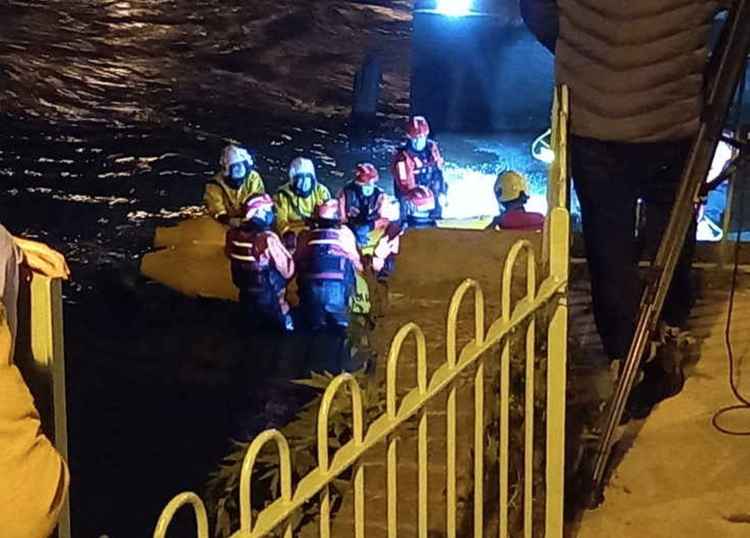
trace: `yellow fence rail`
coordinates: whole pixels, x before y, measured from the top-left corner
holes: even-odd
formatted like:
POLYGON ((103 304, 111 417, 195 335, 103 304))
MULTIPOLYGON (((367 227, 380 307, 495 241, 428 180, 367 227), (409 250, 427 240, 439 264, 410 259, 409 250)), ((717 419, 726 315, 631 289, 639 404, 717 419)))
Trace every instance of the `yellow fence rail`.
MULTIPOLYGON (((21 371, 34 397, 35 404, 39 412, 43 430, 66 461, 68 460, 68 447, 63 327, 62 283, 60 279, 53 279, 37 274, 31 274, 30 280, 21 279, 18 302, 18 332, 14 361, 21 371)), ((57 531, 57 538, 70 538, 71 532, 69 502, 67 498, 60 515, 57 531)))
MULTIPOLYGON (((417 430, 418 498, 417 528, 419 538, 428 538, 427 506, 429 490, 427 462, 427 405, 447 393, 446 408, 447 433, 446 526, 448 538, 457 537, 457 396, 457 381, 461 374, 474 371, 474 467, 474 537, 484 536, 484 525, 485 367, 489 360, 498 360, 492 349, 500 346, 500 384, 499 407, 499 537, 509 537, 510 366, 511 352, 510 334, 517 330, 525 330, 524 463, 524 537, 532 538, 534 467, 535 341, 538 322, 547 322, 546 377, 546 412, 544 537, 561 538, 563 534, 563 495, 567 319, 566 287, 568 279, 569 241, 569 217, 566 207, 567 160, 564 155, 567 119, 567 90, 557 89, 552 145, 559 156, 550 172, 550 209, 545 227, 544 270, 547 276, 538 283, 536 254, 530 241, 520 241, 511 248, 502 271, 501 316, 485 327, 485 296, 477 281, 465 280, 454 292, 447 315, 445 362, 428 378, 426 337, 417 323, 406 323, 393 338, 386 364, 386 410, 365 429, 362 390, 353 376, 344 373, 331 381, 321 400, 317 428, 317 467, 293 485, 289 442, 276 430, 265 431, 252 441, 243 460, 240 483, 240 526, 232 538, 258 538, 282 531, 284 536, 290 538, 293 531, 290 517, 317 495, 319 510, 319 535, 328 538, 331 533, 331 483, 344 472, 352 469, 354 504, 354 537, 364 538, 366 517, 365 484, 367 479, 361 458, 376 445, 386 442, 387 496, 387 536, 396 538, 398 529, 397 429, 416 418, 417 430), (250 496, 253 472, 258 454, 270 442, 278 449, 281 495, 252 519, 250 496), (329 457, 328 414, 334 399, 345 386, 351 395, 353 438, 329 457), (409 338, 415 338, 417 353, 417 385, 398 400, 397 370, 403 344, 409 338), (468 294, 474 298, 474 334, 472 340, 457 350, 457 324, 460 307, 468 294), (525 258, 525 296, 514 302, 510 296, 518 259, 525 258), (540 315, 544 306, 546 317, 540 315)), ((191 504, 197 519, 196 537, 210 538, 205 504, 193 493, 181 493, 167 505, 157 523, 154 538, 164 538, 175 513, 182 505, 191 504)))

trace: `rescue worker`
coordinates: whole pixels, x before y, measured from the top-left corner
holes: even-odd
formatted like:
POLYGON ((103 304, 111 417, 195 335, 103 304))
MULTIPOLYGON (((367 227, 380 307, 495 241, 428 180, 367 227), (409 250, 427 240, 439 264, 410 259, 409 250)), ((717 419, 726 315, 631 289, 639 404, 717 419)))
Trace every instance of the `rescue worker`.
POLYGON ((376 185, 379 179, 378 169, 372 163, 359 163, 355 169, 355 179, 344 186, 338 195, 343 221, 354 233, 359 251, 363 258, 369 260, 372 268, 379 279, 386 279, 394 269, 394 259, 399 249, 399 239, 401 232, 399 221, 400 214, 398 203, 382 189, 376 185))
POLYGON ((443 174, 444 162, 436 142, 428 138, 430 130, 427 120, 422 115, 409 118, 406 128, 407 141, 396 153, 392 167, 394 182, 394 191, 401 206, 402 220, 415 221, 421 219, 423 214, 433 220, 442 218, 442 212, 447 200, 447 186, 443 174))
MULTIPOLYGON (((633 341, 641 291, 634 235, 637 199, 643 199, 646 209, 646 242, 653 253, 664 235, 684 167, 704 111, 704 82, 713 25, 716 12, 732 2, 711 0, 675 0, 647 1, 597 0, 596 4, 582 0, 521 0, 521 14, 532 33, 555 55, 556 83, 569 86, 571 98, 569 145, 572 177, 580 201, 586 254, 591 278, 594 318, 615 373, 633 341)), ((662 331, 667 342, 679 338, 694 302, 690 273, 696 234, 694 225, 688 233, 662 312, 662 331)), ((644 380, 634 388, 628 407, 631 416, 645 417, 656 403, 679 392, 685 380, 680 365, 665 357, 658 357, 663 367, 644 368, 644 380)))
POLYGON ((224 148, 220 161, 220 171, 206 184, 204 196, 204 203, 210 215, 222 224, 232 226, 238 226, 243 220, 244 203, 250 196, 266 192, 262 178, 255 168, 254 160, 247 150, 235 145, 229 145, 224 148))
POLYGON ((513 171, 506 171, 498 174, 494 187, 495 194, 502 211, 493 221, 489 227, 493 229, 510 230, 543 230, 545 216, 539 213, 526 211, 525 205, 529 198, 528 193, 528 184, 526 178, 517 172, 513 171))
POLYGON ((246 201, 243 222, 238 226, 227 231, 225 244, 226 254, 230 258, 232 279, 239 292, 240 304, 253 328, 273 327, 286 331, 293 331, 293 324, 288 303, 285 298, 286 287, 294 272, 294 263, 292 257, 272 228, 275 220, 273 201, 268 194, 257 194, 246 201))
POLYGON ((317 180, 315 168, 313 162, 307 158, 297 157, 290 164, 288 173, 289 181, 280 187, 274 197, 277 210, 277 229, 285 244, 290 251, 294 251, 297 235, 307 227, 307 220, 311 218, 316 207, 331 198, 329 190, 317 180))
POLYGON ((349 325, 350 303, 355 286, 356 273, 363 270, 354 235, 348 227, 342 225, 341 211, 337 200, 328 200, 315 209, 311 228, 300 235, 298 248, 295 253, 295 261, 300 302, 299 307, 300 319, 311 330, 329 329, 344 329, 349 325))

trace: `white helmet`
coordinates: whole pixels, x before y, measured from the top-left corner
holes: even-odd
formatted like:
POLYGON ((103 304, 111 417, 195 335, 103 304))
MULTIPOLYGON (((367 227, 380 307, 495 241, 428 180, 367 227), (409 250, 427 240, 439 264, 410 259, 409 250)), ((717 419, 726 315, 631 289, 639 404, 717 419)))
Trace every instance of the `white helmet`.
POLYGON ((316 175, 315 168, 313 162, 309 159, 301 157, 296 157, 291 163, 289 167, 289 177, 291 180, 295 176, 301 174, 311 174, 314 178, 316 175))
POLYGON ((254 166, 254 161, 252 157, 246 149, 235 145, 229 145, 224 148, 220 161, 220 163, 224 175, 228 176, 230 172, 229 170, 232 165, 243 162, 247 162, 249 167, 254 166))

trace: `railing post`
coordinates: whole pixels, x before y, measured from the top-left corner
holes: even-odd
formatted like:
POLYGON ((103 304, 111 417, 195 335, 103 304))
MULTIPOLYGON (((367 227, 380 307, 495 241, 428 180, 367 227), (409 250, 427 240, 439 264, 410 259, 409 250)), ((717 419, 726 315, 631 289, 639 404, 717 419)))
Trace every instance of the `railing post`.
MULTIPOLYGON (((563 534, 563 515, 565 448, 566 373, 567 353, 567 288, 563 287, 554 308, 548 328, 548 348, 547 367, 546 482, 545 530, 546 538, 561 538, 563 534)), ((569 275, 570 219, 567 207, 568 175, 568 157, 567 130, 569 99, 567 86, 556 89, 553 140, 555 160, 550 172, 550 211, 546 222, 545 245, 550 277, 559 282, 567 282, 569 275)))
MULTIPOLYGON (((19 296, 18 335, 14 358, 33 394, 44 432, 49 436, 54 446, 67 463, 68 459, 68 445, 63 327, 62 285, 60 279, 54 279, 32 272, 30 280, 22 279, 19 296)), ((60 513, 57 531, 58 538, 71 538, 71 527, 68 495, 60 513)))

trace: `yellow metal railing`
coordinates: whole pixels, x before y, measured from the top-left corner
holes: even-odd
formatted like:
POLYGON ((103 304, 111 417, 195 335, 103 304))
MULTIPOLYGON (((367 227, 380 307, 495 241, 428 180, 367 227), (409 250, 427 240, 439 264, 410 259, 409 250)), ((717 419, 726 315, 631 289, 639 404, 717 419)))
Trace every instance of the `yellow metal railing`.
MULTIPOLYGON (((548 307, 546 366, 546 416, 544 536, 548 538, 562 538, 567 318, 566 287, 568 278, 569 216, 566 207, 567 160, 564 155, 567 117, 567 91, 557 90, 553 139, 558 155, 550 174, 550 208, 545 229, 544 264, 547 277, 538 284, 536 256, 531 242, 521 240, 511 248, 502 272, 501 315, 486 329, 484 292, 476 281, 466 280, 455 290, 448 310, 445 360, 428 379, 426 338, 421 328, 415 322, 404 325, 393 338, 386 364, 386 410, 365 429, 361 389, 352 375, 342 374, 332 380, 322 398, 318 414, 317 435, 318 467, 292 485, 291 456, 288 442, 280 432, 271 429, 257 436, 245 453, 240 480, 240 526, 232 538, 258 538, 280 530, 290 538, 293 531, 290 517, 314 497, 318 496, 320 537, 327 538, 331 535, 330 485, 346 470, 353 470, 354 537, 365 537, 365 468, 360 464, 364 454, 386 441, 387 536, 396 538, 398 529, 397 428, 416 418, 417 429, 418 499, 417 525, 419 538, 428 537, 427 511, 429 490, 427 463, 428 420, 426 406, 447 392, 446 409, 447 433, 446 526, 448 538, 457 537, 457 448, 460 440, 457 436, 457 381, 460 375, 473 371, 475 421, 473 436, 474 462, 474 536, 484 536, 485 366, 497 357, 491 350, 500 345, 500 384, 499 407, 499 537, 509 537, 510 368, 511 350, 510 335, 517 329, 525 331, 524 463, 524 537, 533 537, 534 468, 535 340, 542 307, 548 307), (258 514, 254 522, 251 516, 250 493, 256 457, 269 441, 276 445, 279 456, 281 495, 258 514), (353 415, 353 438, 329 457, 328 414, 335 397, 344 385, 350 390, 353 415), (397 400, 397 369, 403 343, 413 336, 417 351, 417 386, 397 400), (474 299, 474 337, 461 350, 457 349, 457 319, 464 297, 472 291, 474 299), (525 254, 525 295, 513 303, 511 296, 514 269, 521 254, 525 254)), ((167 505, 157 523, 154 538, 164 538, 174 514, 182 505, 191 504, 196 515, 198 538, 210 538, 204 503, 193 493, 181 493, 167 505)))
MULTIPOLYGON (((30 280, 21 279, 18 302, 18 336, 15 350, 14 361, 21 371, 34 397, 35 404, 39 412, 43 430, 66 461, 68 460, 68 448, 62 304, 62 283, 60 279, 53 279, 37 274, 31 274, 30 280)), ((70 524, 69 501, 66 500, 60 515, 57 531, 57 538, 67 538, 71 536, 70 524)))

